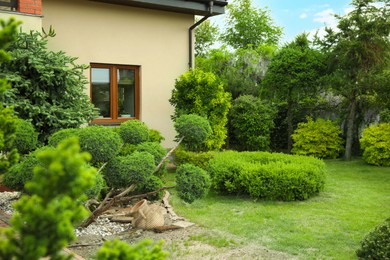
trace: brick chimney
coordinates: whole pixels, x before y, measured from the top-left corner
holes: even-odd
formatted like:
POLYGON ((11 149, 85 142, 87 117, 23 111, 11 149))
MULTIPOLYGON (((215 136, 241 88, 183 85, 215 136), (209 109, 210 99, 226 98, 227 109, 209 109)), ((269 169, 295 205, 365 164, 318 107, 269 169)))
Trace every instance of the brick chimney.
POLYGON ((18 0, 18 6, 17 11, 21 13, 31 14, 36 15, 41 15, 42 13, 42 0, 18 0))

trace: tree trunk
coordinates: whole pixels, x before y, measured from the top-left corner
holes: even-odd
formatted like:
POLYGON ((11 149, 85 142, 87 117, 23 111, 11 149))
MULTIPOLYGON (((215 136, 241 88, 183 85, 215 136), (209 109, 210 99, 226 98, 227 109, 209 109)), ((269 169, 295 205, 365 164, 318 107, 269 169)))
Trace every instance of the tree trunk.
POLYGON ((293 125, 293 103, 292 101, 288 101, 287 119, 288 129, 287 127, 288 137, 287 143, 288 145, 287 149, 288 153, 290 153, 292 148, 292 143, 293 125))
POLYGON ((346 125, 347 130, 346 131, 346 138, 345 155, 345 159, 347 160, 351 160, 352 156, 352 149, 353 137, 354 123, 356 112, 357 107, 357 103, 356 98, 352 98, 354 99, 351 101, 350 109, 347 120, 346 125))

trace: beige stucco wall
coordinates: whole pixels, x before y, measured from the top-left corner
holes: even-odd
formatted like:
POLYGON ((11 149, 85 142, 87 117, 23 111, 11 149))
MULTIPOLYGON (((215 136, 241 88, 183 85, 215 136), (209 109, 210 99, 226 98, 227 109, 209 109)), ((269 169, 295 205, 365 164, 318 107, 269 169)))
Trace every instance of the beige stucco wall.
POLYGON ((18 21, 22 21, 22 23, 20 26, 23 32, 28 32, 31 30, 36 30, 41 31, 42 27, 42 18, 41 16, 29 15, 24 14, 15 12, 10 12, 0 11, 0 19, 7 21, 12 17, 16 19, 18 21))
MULTIPOLYGON (((159 130, 166 139, 163 144, 166 147, 172 147, 175 133, 170 116, 174 111, 169 102, 175 79, 183 73, 188 70, 188 29, 193 23, 193 16, 189 15, 166 12, 79 0, 43 0, 43 27, 47 30, 51 24, 58 35, 49 41, 50 48, 54 50, 63 50, 72 56, 79 57, 78 62, 83 64, 98 63, 106 63, 132 65, 141 65, 141 121, 145 122, 149 127, 159 130)), ((89 79, 89 70, 85 74, 89 79)))

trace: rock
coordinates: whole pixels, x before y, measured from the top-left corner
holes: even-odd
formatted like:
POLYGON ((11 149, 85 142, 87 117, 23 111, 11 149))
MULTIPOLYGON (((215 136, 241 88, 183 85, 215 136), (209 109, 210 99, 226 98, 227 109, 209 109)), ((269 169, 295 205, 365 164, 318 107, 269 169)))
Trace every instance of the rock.
POLYGON ((194 223, 186 221, 178 221, 172 224, 175 226, 177 226, 181 228, 187 228, 192 226, 195 225, 194 223))

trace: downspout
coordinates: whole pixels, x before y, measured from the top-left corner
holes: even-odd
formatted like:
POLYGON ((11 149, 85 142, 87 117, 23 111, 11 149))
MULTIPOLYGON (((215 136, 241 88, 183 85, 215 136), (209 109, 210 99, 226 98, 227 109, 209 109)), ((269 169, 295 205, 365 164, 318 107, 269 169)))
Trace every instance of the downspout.
POLYGON ((209 5, 209 14, 205 16, 189 28, 189 67, 190 69, 193 68, 193 30, 210 17, 212 16, 213 10, 213 6, 214 2, 210 0, 209 5))

